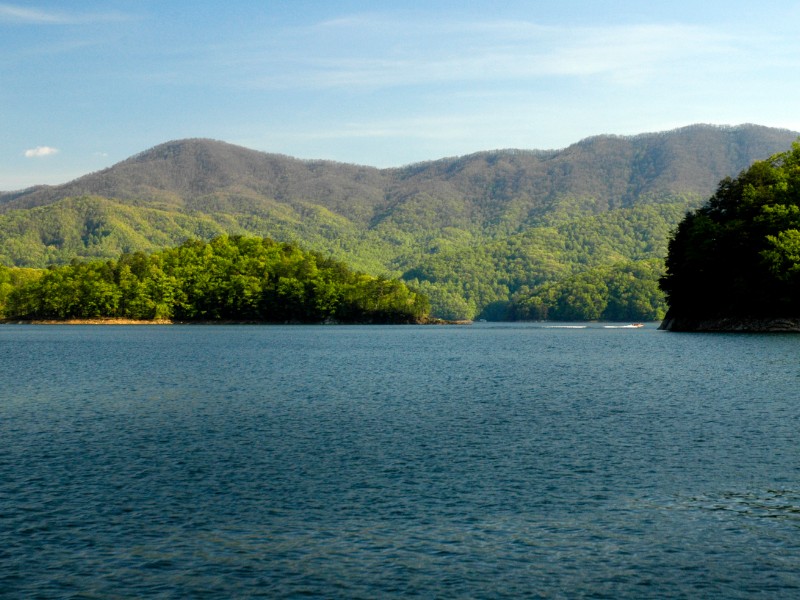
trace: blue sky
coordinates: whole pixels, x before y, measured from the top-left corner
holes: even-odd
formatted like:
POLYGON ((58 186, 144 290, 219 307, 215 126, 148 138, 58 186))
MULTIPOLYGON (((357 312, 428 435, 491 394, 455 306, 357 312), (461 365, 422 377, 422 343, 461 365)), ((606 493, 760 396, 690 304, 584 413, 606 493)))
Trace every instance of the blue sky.
POLYGON ((211 137, 263 151, 386 167, 498 148, 561 148, 589 136, 604 133, 624 135, 671 129, 694 123, 737 124, 750 122, 800 131, 800 3, 778 0, 760 6, 753 2, 529 1, 353 1, 137 0, 0 2, 0 190, 13 190, 40 183, 57 184, 106 167, 159 143, 186 137, 211 137))

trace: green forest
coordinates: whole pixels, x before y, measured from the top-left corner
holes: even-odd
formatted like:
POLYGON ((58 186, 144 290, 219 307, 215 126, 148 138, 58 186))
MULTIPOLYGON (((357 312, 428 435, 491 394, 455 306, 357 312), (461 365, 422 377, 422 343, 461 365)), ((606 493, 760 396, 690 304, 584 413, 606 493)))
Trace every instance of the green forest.
POLYGON ((666 303, 658 285, 659 278, 663 273, 663 261, 655 259, 641 261, 618 263, 611 266, 600 267, 575 275, 563 280, 546 284, 529 293, 517 294, 507 308, 509 320, 541 320, 574 321, 594 320, 609 321, 651 321, 663 319, 666 311, 666 303))
MULTIPOLYGON (((499 150, 387 169, 269 155, 217 141, 197 139, 168 142, 108 168, 60 186, 39 186, 18 192, 0 193, 0 265, 4 265, 1 294, 21 312, 42 311, 7 291, 40 272, 19 269, 46 269, 41 285, 50 285, 62 268, 83 269, 96 280, 122 287, 109 310, 131 310, 124 266, 144 282, 138 287, 152 291, 141 314, 170 314, 181 320, 214 316, 212 307, 193 308, 192 284, 166 254, 185 245, 224 239, 270 238, 312 258, 318 269, 334 261, 378 282, 401 282, 408 293, 428 298, 431 316, 448 320, 576 319, 659 320, 666 310, 666 297, 659 285, 670 238, 680 222, 713 195, 718 181, 790 146, 796 133, 753 126, 730 128, 695 126, 669 132, 630 137, 598 136, 557 151, 499 150), (158 295, 160 272, 179 281, 174 304, 158 295), (153 277, 141 266, 143 253, 152 265, 153 277)), ((793 233, 769 230, 775 241, 758 251, 771 250, 774 269, 790 255, 793 233)), ((305 307, 286 311, 321 318, 311 308, 317 287, 309 283, 303 294, 305 307)), ((250 306, 252 319, 295 319, 250 306)), ((696 213, 694 227, 701 228, 717 218, 712 211, 696 213)), ((275 297, 278 280, 271 274, 262 295, 275 297)), ((759 219, 791 219, 776 207, 759 219)), ((680 303, 681 282, 664 288, 680 303)), ((233 310, 219 297, 225 315, 233 310)))
POLYGON ((179 246, 185 239, 210 239, 224 235, 280 239, 323 256, 384 280, 402 280, 408 288, 429 298, 432 316, 450 320, 475 319, 500 320, 548 318, 595 319, 597 309, 583 310, 584 300, 566 301, 583 296, 588 286, 596 285, 595 297, 611 294, 611 306, 624 302, 613 297, 621 288, 612 281, 618 275, 609 267, 642 264, 639 268, 628 267, 645 279, 635 293, 642 297, 628 305, 646 307, 641 311, 628 311, 621 320, 649 320, 663 317, 664 298, 657 284, 660 273, 650 265, 654 258, 663 262, 670 233, 687 211, 700 205, 698 198, 668 198, 663 202, 616 209, 598 214, 574 209, 572 201, 563 200, 560 208, 516 234, 489 233, 478 228, 439 227, 423 212, 408 211, 403 217, 386 220, 373 230, 362 231, 343 219, 318 207, 307 211, 304 219, 227 214, 193 214, 143 207, 121 205, 109 199, 86 197, 62 200, 51 205, 0 214, 0 259, 6 264, 41 268, 51 265, 70 266, 77 255, 90 264, 125 261, 143 251, 159 257, 159 248, 179 246), (560 294, 559 309, 554 303, 556 282, 560 289, 576 284, 582 291, 560 294), (532 313, 530 307, 541 301, 547 309, 532 313))
POLYGON ((667 271, 661 282, 669 303, 671 316, 694 318, 735 317, 795 317, 800 307, 800 143, 795 143, 791 150, 755 163, 735 179, 727 178, 721 181, 716 192, 706 205, 688 214, 678 227, 669 245, 666 267, 667 271))
POLYGON ((123 255, 116 260, 75 262, 42 270, 0 267, 0 315, 7 319, 24 320, 119 318, 142 320, 278 322, 301 323, 337 322, 358 323, 408 323, 425 322, 430 306, 423 295, 413 292, 402 282, 353 271, 342 263, 301 249, 295 245, 262 238, 223 235, 209 241, 189 240, 179 246, 149 254, 138 252, 123 255))
POLYGON ((443 318, 478 318, 490 320, 597 320, 660 320, 666 311, 665 297, 657 284, 663 272, 663 259, 672 230, 689 209, 697 206, 697 200, 685 199, 661 204, 652 204, 610 211, 596 215, 552 219, 523 233, 485 244, 421 257, 418 266, 403 273, 402 277, 411 287, 428 295, 435 314, 443 318), (587 297, 597 298, 597 303, 587 303, 587 297))

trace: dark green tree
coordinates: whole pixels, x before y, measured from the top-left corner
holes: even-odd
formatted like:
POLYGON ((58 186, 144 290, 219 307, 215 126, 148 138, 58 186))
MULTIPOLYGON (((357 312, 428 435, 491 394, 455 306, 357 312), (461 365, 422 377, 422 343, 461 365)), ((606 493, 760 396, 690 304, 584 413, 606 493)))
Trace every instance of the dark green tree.
POLYGON ((800 312, 800 286, 797 245, 800 228, 800 143, 795 143, 791 150, 754 164, 735 179, 725 178, 706 205, 688 214, 679 225, 670 241, 666 265, 667 271, 660 283, 667 297, 671 315, 696 318, 793 316, 800 312))

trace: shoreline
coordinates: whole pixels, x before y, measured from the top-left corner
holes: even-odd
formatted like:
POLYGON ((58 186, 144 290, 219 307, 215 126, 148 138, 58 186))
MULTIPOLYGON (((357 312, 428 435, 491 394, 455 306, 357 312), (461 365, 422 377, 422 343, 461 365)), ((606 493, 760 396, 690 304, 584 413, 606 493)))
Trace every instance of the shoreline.
POLYGON ((168 319, 160 319, 144 320, 114 317, 107 318, 65 319, 6 319, 0 320, 0 325, 96 325, 101 326, 118 325, 255 325, 386 325, 470 325, 473 321, 451 321, 440 319, 426 319, 418 322, 402 323, 347 322, 331 321, 315 323, 258 321, 248 320, 214 320, 180 321, 168 319))
POLYGON ((61 320, 53 319, 5 319, 0 322, 3 325, 168 325, 177 324, 173 321, 164 319, 144 320, 121 318, 92 318, 90 319, 65 319, 61 320))

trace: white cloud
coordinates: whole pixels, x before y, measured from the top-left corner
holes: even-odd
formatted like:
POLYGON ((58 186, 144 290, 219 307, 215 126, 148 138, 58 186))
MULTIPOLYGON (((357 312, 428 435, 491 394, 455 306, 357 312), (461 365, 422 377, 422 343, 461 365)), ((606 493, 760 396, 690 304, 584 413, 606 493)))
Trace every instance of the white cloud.
MULTIPOLYGON (((356 15, 301 28, 286 30, 265 43, 233 48, 217 48, 207 64, 218 64, 227 73, 239 73, 238 81, 248 87, 275 89, 320 89, 385 88, 450 83, 538 82, 544 79, 594 77, 614 84, 635 85, 664 79, 665 75, 701 69, 706 65, 724 63, 740 64, 745 52, 734 35, 718 29, 686 24, 644 24, 586 27, 545 26, 532 22, 505 21, 432 23, 425 21, 399 19, 392 21, 380 16, 356 15)), ((751 40, 756 46, 750 52, 761 54, 763 43, 751 40)))
POLYGON ((45 25, 70 25, 97 22, 102 22, 126 20, 126 16, 116 12, 102 13, 72 14, 58 11, 48 11, 8 4, 0 3, 0 22, 6 22, 45 25))
POLYGON ((30 158, 40 158, 56 154, 60 151, 55 148, 47 146, 38 146, 38 147, 26 150, 24 153, 25 157, 30 158))
POLYGON ((68 17, 60 13, 50 13, 40 10, 4 4, 0 4, 0 20, 7 21, 27 23, 52 24, 64 23, 69 22, 68 17))

